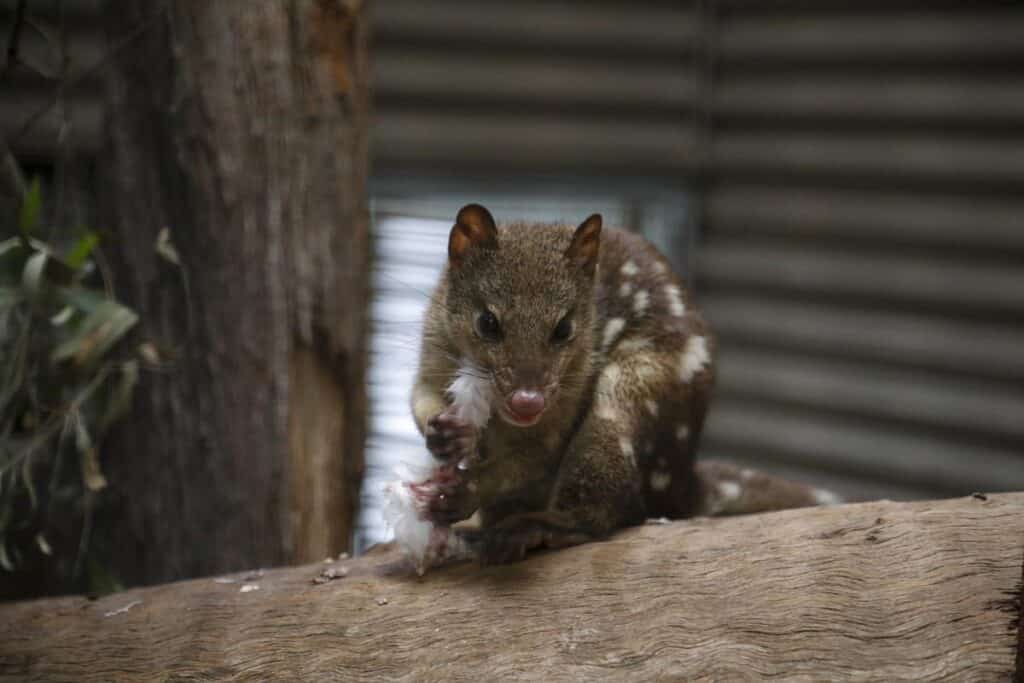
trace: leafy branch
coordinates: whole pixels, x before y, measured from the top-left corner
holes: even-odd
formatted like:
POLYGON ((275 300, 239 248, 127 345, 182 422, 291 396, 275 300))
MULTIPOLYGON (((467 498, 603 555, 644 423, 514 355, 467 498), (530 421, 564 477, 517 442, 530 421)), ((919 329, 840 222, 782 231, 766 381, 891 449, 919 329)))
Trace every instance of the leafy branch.
POLYGON ((106 486, 100 462, 100 445, 109 428, 128 410, 141 363, 136 357, 117 357, 117 345, 139 320, 135 312, 105 295, 102 282, 98 288, 89 286, 97 272, 93 259, 99 237, 87 232, 62 254, 36 238, 42 214, 41 186, 35 180, 24 195, 17 217, 16 235, 0 242, 0 513, 0 568, 14 572, 32 553, 53 554, 54 546, 48 539, 48 520, 80 517, 80 539, 75 545, 74 575, 80 573, 91 523, 92 497, 106 486), (66 467, 67 461, 77 461, 77 467, 66 467))

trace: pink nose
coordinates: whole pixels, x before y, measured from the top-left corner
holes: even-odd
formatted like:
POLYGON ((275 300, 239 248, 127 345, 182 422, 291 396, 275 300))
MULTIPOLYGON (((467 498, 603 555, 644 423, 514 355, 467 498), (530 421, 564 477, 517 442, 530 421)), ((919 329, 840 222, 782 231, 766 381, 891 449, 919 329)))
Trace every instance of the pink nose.
POLYGON ((545 399, 541 392, 534 390, 525 390, 521 389, 514 392, 508 401, 508 407, 516 416, 529 419, 538 415, 545 409, 545 399))

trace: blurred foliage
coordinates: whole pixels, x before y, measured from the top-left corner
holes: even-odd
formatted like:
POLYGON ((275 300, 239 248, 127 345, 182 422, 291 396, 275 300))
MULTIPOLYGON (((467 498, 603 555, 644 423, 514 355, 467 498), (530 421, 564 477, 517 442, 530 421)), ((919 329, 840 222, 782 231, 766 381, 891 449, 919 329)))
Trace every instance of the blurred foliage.
POLYGON ((110 426, 128 410, 139 373, 139 359, 117 356, 117 344, 138 321, 136 313, 106 294, 97 267, 97 234, 85 232, 61 254, 37 237, 43 206, 39 181, 34 182, 23 198, 14 230, 2 230, 12 236, 0 242, 0 572, 26 572, 42 566, 66 588, 109 589, 112 581, 88 554, 90 529, 97 496, 106 486, 99 449, 110 426))

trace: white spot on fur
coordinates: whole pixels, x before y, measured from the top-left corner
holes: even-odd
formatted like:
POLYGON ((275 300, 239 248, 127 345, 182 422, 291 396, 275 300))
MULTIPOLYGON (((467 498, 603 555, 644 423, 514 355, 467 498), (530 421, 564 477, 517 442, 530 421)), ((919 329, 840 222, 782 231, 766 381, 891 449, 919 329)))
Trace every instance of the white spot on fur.
POLYGON ((742 490, 741 486, 737 482, 731 481, 722 481, 717 486, 719 495, 726 501, 734 501, 740 497, 742 490))
POLYGON ((635 465, 634 448, 629 438, 625 436, 619 436, 619 446, 624 455, 635 465))
POLYGON ((602 345, 603 350, 608 350, 621 333, 625 326, 625 320, 622 318, 613 318, 607 322, 603 332, 602 345))
POLYGON ((630 259, 625 262, 621 267, 620 272, 624 275, 629 276, 633 276, 638 272, 638 268, 636 264, 630 259))
POLYGON ((697 373, 710 363, 710 358, 705 337, 701 336, 691 336, 687 341, 680 357, 680 379, 685 383, 689 383, 697 373))
POLYGON ((678 286, 673 284, 669 284, 665 286, 664 290, 671 315, 678 317, 683 317, 685 313, 685 306, 681 296, 681 292, 678 286))
POLYGON ((629 297, 631 294, 633 289, 633 285, 631 281, 626 281, 622 283, 619 289, 619 295, 624 298, 629 297))
POLYGON ((616 387, 622 373, 620 366, 616 363, 611 363, 604 370, 598 380, 595 413, 600 419, 615 420, 619 419, 619 412, 615 395, 616 387))
POLYGON ((756 476, 756 472, 751 469, 743 469, 740 473, 741 480, 748 481, 752 479, 756 476))
POLYGON ((601 374, 598 385, 598 391, 600 395, 604 396, 613 397, 616 386, 621 377, 622 371, 618 363, 610 363, 605 368, 601 374))
POLYGON ((652 266, 653 271, 658 274, 664 274, 667 270, 667 268, 663 262, 659 261, 655 261, 652 266))
POLYGON ((653 471, 650 476, 650 484, 652 489, 659 492, 667 489, 671 483, 671 473, 660 471, 653 471))
POLYGON ((642 337, 631 337, 621 341, 617 349, 622 352, 631 353, 639 352, 649 350, 653 348, 653 343, 651 339, 642 337))
POLYGON ((479 429, 485 427, 489 419, 491 410, 492 386, 490 380, 482 376, 480 371, 468 366, 463 366, 456 372, 456 376, 447 389, 447 394, 451 397, 456 416, 479 429))
POLYGON ((689 427, 684 424, 679 424, 676 429, 675 434, 676 438, 681 441, 686 440, 689 436, 689 427))
POLYGON ((649 304, 650 297, 648 292, 645 290, 638 290, 635 294, 633 300, 633 309, 636 314, 641 314, 645 311, 649 304))
POLYGON ((653 416, 657 416, 659 411, 658 404, 653 400, 646 400, 645 404, 647 411, 653 416))
POLYGON ((823 489, 814 489, 812 493, 816 503, 819 505, 837 505, 843 502, 842 498, 833 492, 823 489))

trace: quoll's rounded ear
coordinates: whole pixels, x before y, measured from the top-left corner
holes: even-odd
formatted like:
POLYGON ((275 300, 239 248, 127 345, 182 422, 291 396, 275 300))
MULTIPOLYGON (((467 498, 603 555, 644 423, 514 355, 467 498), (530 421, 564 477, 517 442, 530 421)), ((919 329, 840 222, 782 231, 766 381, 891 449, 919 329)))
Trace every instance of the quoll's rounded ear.
POLYGON ((599 253, 602 218, 600 214, 593 214, 584 221, 576 230, 573 236, 572 241, 565 253, 565 257, 589 274, 593 273, 596 267, 599 253))
POLYGON ((453 266, 459 266, 474 248, 496 249, 498 245, 496 225, 492 216, 488 210, 479 204, 470 204, 465 206, 458 212, 455 223, 450 232, 448 248, 449 260, 453 266))

